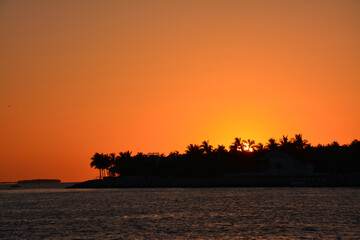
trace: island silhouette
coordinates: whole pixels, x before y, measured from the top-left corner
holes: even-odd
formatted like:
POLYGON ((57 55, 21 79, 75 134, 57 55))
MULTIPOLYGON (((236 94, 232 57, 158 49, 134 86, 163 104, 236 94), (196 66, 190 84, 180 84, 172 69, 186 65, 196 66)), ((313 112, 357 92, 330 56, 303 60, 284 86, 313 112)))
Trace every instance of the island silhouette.
POLYGON ((233 143, 227 149, 224 145, 212 146, 208 141, 204 141, 200 144, 189 144, 184 154, 174 151, 167 155, 158 153, 151 153, 145 154, 141 152, 133 155, 131 151, 119 152, 119 154, 111 153, 96 153, 92 156, 90 166, 99 170, 99 179, 74 185, 73 187, 197 187, 246 186, 360 186, 360 141, 356 139, 348 145, 341 145, 335 141, 329 144, 314 146, 300 134, 296 134, 292 139, 284 135, 278 140, 270 138, 266 144, 260 143, 256 144, 254 140, 248 139, 235 138, 233 143))

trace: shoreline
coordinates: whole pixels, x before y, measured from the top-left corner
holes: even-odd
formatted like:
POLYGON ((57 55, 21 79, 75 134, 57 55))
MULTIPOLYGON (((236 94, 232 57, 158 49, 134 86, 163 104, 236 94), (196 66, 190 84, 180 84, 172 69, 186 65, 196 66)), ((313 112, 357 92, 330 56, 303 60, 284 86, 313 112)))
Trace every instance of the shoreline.
POLYGON ((249 175, 226 177, 146 177, 124 177, 99 179, 82 182, 66 187, 68 188, 201 188, 224 187, 360 187, 360 174, 339 176, 337 175, 322 175, 296 176, 259 176, 249 175))

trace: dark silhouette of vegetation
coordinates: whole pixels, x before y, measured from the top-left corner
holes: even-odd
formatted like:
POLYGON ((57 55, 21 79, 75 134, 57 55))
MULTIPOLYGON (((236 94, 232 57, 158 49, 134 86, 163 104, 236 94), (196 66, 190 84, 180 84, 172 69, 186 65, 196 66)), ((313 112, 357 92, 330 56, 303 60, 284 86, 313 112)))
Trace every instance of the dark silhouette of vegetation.
MULTIPOLYGON (((276 151, 283 152, 304 163, 311 164, 316 172, 323 172, 337 174, 344 174, 354 172, 360 172, 360 141, 355 139, 348 145, 341 145, 337 142, 333 142, 327 145, 312 146, 301 134, 296 134, 292 139, 284 135, 278 141, 274 138, 270 138, 266 144, 260 143, 256 144, 254 140, 243 140, 240 138, 235 138, 233 143, 229 147, 228 151, 224 145, 218 145, 216 148, 207 141, 203 141, 201 145, 193 144, 188 145, 184 154, 175 151, 166 156, 164 154, 154 153, 145 154, 140 152, 133 156, 131 151, 107 154, 101 153, 96 153, 92 156, 90 166, 99 170, 99 177, 138 176, 180 176, 205 177, 220 176, 245 172, 262 172, 268 167, 269 163, 264 156, 270 152, 276 151)), ((281 163, 275 166, 280 170, 282 168, 281 163)))
POLYGON ((274 138, 270 138, 268 141, 267 145, 266 146, 268 150, 276 150, 278 148, 278 144, 274 138))
POLYGON ((90 166, 95 168, 99 170, 99 175, 101 179, 105 174, 105 171, 109 169, 111 165, 110 160, 110 159, 109 155, 101 153, 102 154, 96 153, 95 153, 93 157, 90 159, 92 160, 90 164, 90 166))
POLYGON ((289 141, 288 136, 284 136, 284 134, 280 140, 279 139, 280 146, 282 149, 287 150, 289 147, 291 142, 289 141))

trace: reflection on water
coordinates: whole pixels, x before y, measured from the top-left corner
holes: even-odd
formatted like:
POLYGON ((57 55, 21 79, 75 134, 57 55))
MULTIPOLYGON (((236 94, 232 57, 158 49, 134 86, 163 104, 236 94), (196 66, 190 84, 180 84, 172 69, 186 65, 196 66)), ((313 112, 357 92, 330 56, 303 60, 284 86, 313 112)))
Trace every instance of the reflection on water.
POLYGON ((360 188, 214 188, 212 189, 98 189, 94 190, 78 189, 46 189, 6 190, 0 191, 0 239, 28 239, 51 238, 86 239, 92 238, 101 239, 185 239, 193 238, 210 239, 265 238, 269 239, 280 238, 319 238, 323 239, 334 238, 358 238, 360 234, 360 188))
POLYGON ((63 189, 76 183, 67 182, 63 182, 65 183, 23 183, 17 184, 19 183, 7 184, 0 184, 0 190, 17 190, 22 189, 20 190, 29 189, 63 189))

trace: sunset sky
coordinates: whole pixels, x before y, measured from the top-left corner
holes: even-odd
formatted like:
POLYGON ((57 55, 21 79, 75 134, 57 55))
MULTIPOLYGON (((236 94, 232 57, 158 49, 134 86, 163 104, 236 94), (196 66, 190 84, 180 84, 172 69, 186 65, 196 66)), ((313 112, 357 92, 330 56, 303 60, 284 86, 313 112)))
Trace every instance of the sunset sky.
POLYGON ((0 0, 0 181, 40 178, 58 178, 64 181, 80 181, 95 178, 99 172, 89 166, 91 156, 96 152, 110 153, 129 150, 136 153, 184 151, 188 144, 209 140, 212 145, 222 144, 228 147, 236 136, 265 143, 271 136, 277 139, 284 135, 291 137, 299 132, 314 145, 327 144, 335 140, 344 144, 360 138, 360 1, 342 0, 335 1, 329 0, 205 0, 130 0, 126 1, 74 0, 0 0))

